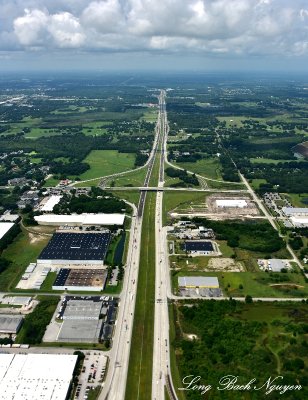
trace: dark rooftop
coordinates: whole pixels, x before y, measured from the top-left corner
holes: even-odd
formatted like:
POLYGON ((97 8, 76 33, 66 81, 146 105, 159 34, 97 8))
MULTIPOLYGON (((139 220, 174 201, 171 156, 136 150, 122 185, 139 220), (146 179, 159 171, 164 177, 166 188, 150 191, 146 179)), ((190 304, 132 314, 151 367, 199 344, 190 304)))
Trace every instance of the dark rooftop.
POLYGON ((38 259, 63 260, 104 260, 108 247, 111 235, 108 233, 68 233, 55 233, 50 241, 41 253, 38 259))
POLYGON ((184 250, 187 251, 206 251, 210 252, 214 251, 213 245, 212 242, 208 241, 203 241, 198 240, 194 241, 186 241, 184 244, 184 250))

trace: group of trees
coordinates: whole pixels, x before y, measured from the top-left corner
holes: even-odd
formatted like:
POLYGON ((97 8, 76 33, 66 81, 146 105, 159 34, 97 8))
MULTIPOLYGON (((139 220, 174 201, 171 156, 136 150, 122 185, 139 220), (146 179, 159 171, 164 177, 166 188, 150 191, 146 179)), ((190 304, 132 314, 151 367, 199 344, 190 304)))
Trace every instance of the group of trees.
MULTIPOLYGON (((199 182, 195 174, 188 174, 186 170, 177 169, 170 167, 169 167, 165 169, 165 174, 166 172, 167 176, 174 178, 178 178, 184 182, 185 184, 195 186, 199 186, 199 182)), ((173 184, 172 186, 177 186, 177 184, 173 184)))
MULTIPOLYGON (((277 319, 272 322, 266 322, 260 318, 253 318, 258 312, 250 299, 244 304, 231 299, 224 301, 197 301, 191 306, 180 306, 177 313, 177 319, 182 328, 177 328, 174 344, 181 377, 192 375, 203 377, 198 384, 212 385, 212 390, 206 394, 206 398, 234 400, 240 398, 263 399, 266 391, 218 391, 217 387, 221 378, 231 374, 239 377, 237 384, 245 384, 255 377, 259 388, 267 381, 269 377, 277 375, 277 357, 279 357, 280 369, 280 374, 284 377, 283 384, 300 384, 304 387, 299 391, 290 391, 283 394, 284 398, 288 400, 298 400, 308 397, 308 375, 305 371, 305 362, 307 355, 307 343, 304 335, 297 335, 298 339, 293 340, 287 332, 287 328, 289 324, 304 325, 300 319, 296 320, 296 315, 303 314, 295 310, 295 317, 290 316, 292 306, 288 305, 281 306, 285 314, 289 316, 289 322, 284 322, 277 319), (283 340, 283 348, 278 355, 274 354, 270 347, 263 343, 269 343, 273 335, 277 337, 271 325, 275 323, 279 324, 279 332, 284 332, 283 337, 280 333, 279 341, 283 340), (187 339, 186 333, 197 335, 196 341, 187 339), (249 315, 250 309, 254 313, 249 315)), ((200 392, 192 390, 186 393, 187 399, 196 400, 200 398, 200 392)), ((277 400, 281 398, 280 392, 272 392, 270 398, 277 400)), ((266 307, 262 306, 258 314, 266 313, 266 307)), ((173 309, 176 313, 176 305, 173 309)))

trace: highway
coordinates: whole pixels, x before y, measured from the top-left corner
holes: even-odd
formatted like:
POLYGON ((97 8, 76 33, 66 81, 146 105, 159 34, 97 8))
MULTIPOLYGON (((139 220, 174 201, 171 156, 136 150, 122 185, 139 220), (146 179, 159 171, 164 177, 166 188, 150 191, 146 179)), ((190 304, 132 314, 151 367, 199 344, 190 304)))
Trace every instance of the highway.
MULTIPOLYGON (((156 267, 155 284, 155 303, 154 326, 153 370, 152 371, 152 400, 165 400, 165 388, 166 386, 171 399, 177 399, 172 383, 170 365, 169 321, 168 302, 168 294, 170 294, 170 282, 169 265, 167 244, 165 230, 162 224, 163 202, 163 191, 158 191, 156 198, 155 223, 155 242, 156 254, 155 263, 156 267)), ((164 166, 167 149, 167 139, 169 128, 168 128, 165 98, 165 92, 162 91, 163 95, 160 100, 160 125, 162 141, 161 144, 160 164, 158 188, 163 188, 164 182, 164 166)))
MULTIPOLYGON (((107 376, 98 400, 121 400, 125 398, 125 394, 129 361, 135 306, 138 278, 141 243, 142 224, 145 200, 147 192, 141 191, 137 208, 134 206, 134 214, 132 218, 131 232, 122 292, 120 298, 119 308, 113 340, 112 348, 109 353, 110 361, 107 376)), ((159 111, 158 120, 155 131, 155 137, 151 153, 147 163, 147 171, 143 187, 148 188, 157 153, 161 132, 160 127, 162 92, 159 98, 159 111)))

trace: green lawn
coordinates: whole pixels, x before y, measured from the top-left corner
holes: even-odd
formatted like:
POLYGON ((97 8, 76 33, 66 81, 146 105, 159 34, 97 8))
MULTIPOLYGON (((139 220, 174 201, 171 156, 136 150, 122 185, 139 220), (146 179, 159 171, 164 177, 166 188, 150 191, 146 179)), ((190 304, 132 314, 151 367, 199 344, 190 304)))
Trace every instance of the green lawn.
POLYGON ((59 179, 56 179, 53 177, 49 178, 48 178, 45 183, 44 186, 45 187, 53 187, 57 186, 58 182, 59 184, 59 179))
POLYGON ((141 244, 140 264, 134 322, 130 355, 125 400, 149 400, 149 391, 151 391, 152 379, 153 347, 154 323, 155 274, 155 201, 156 197, 154 193, 148 193, 145 206, 141 244))
POLYGON ((45 236, 29 234, 24 228, 11 245, 7 249, 3 251, 3 257, 13 262, 5 271, 0 274, 0 290, 4 291, 13 289, 16 285, 25 269, 29 264, 31 262, 35 262, 41 252, 48 242, 50 238, 45 236))
POLYGON ((308 193, 298 194, 293 193, 289 193, 287 194, 283 194, 283 196, 287 198, 291 203, 294 207, 308 207, 308 193))
POLYGON ((251 162, 254 164, 258 163, 261 164, 275 164, 275 165, 279 163, 289 162, 293 161, 301 162, 301 160, 293 159, 282 159, 284 160, 279 159, 261 158, 250 158, 250 162, 251 162))
POLYGON ((96 178, 122 172, 134 168, 135 155, 132 153, 120 153, 115 150, 92 150, 89 154, 83 161, 90 165, 90 169, 81 175, 79 179, 84 180, 96 178))
POLYGON ((122 187, 127 186, 138 187, 143 186, 147 170, 146 168, 142 168, 135 171, 130 172, 122 176, 115 179, 114 178, 115 186, 118 187, 122 187))
POLYGON ((201 159, 194 163, 177 163, 175 164, 189 171, 196 173, 208 178, 222 180, 221 172, 220 171, 220 165, 219 158, 215 157, 217 158, 212 157, 212 158, 201 159))

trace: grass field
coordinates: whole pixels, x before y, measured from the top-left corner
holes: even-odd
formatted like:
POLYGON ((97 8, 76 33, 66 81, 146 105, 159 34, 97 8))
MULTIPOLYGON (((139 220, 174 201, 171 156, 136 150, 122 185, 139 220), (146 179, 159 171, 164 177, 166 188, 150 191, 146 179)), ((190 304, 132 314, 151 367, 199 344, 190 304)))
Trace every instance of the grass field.
POLYGON ((51 177, 47 179, 44 185, 44 187, 55 187, 59 182, 59 180, 54 178, 55 177, 51 177))
POLYGON ((289 193, 287 194, 283 194, 283 196, 287 198, 291 203, 294 207, 307 207, 308 205, 308 193, 298 194, 293 193, 289 193))
POLYGON ((293 161, 301 162, 301 160, 293 159, 285 159, 283 160, 277 159, 262 158, 258 157, 260 158, 250 158, 250 162, 251 162, 254 164, 258 163, 259 164, 275 164, 275 165, 279 163, 289 162, 293 161))
POLYGON ((130 172, 120 177, 114 179, 115 185, 117 187, 122 187, 127 186, 138 187, 143 186, 147 170, 146 168, 143 168, 138 170, 130 172))
POLYGON ((1 273, 0 278, 0 290, 4 291, 13 289, 18 282, 23 272, 30 262, 35 262, 40 253, 48 242, 50 238, 42 235, 34 235, 28 232, 23 229, 11 245, 7 249, 3 251, 3 257, 13 262, 6 270, 1 273))
POLYGON ((283 297, 307 297, 308 293, 308 288, 301 273, 297 271, 293 273, 275 273, 271 274, 263 272, 202 272, 172 271, 172 279, 175 290, 177 288, 177 281, 179 276, 194 276, 198 275, 203 276, 214 276, 218 278, 220 286, 226 296, 239 297, 244 297, 249 294, 253 297, 272 297, 276 298, 283 297), (278 274, 282 277, 282 281, 278 283, 283 287, 271 286, 276 284, 276 279, 271 277, 278 274), (298 285, 297 289, 292 285, 298 285), (240 289, 240 284, 244 288, 240 289))
POLYGON ((208 178, 221 180, 222 179, 220 171, 220 163, 218 158, 212 158, 202 159, 197 161, 196 163, 179 163, 175 164, 187 170, 203 176, 208 178))
POLYGON ((133 191, 114 191, 112 192, 116 197, 127 200, 127 201, 136 205, 137 207, 139 200, 140 196, 140 192, 139 191, 135 191, 131 190, 133 191))
POLYGON ((79 179, 84 180, 96 178, 122 172, 134 168, 135 155, 132 153, 120 153, 114 150, 92 150, 88 155, 83 161, 90 165, 90 169, 81 175, 79 179))
POLYGON ((148 400, 152 382, 153 345, 154 325, 154 309, 155 287, 155 201, 156 197, 154 193, 148 193, 145 207, 142 231, 140 263, 137 292, 131 348, 128 373, 125 400, 148 400))

